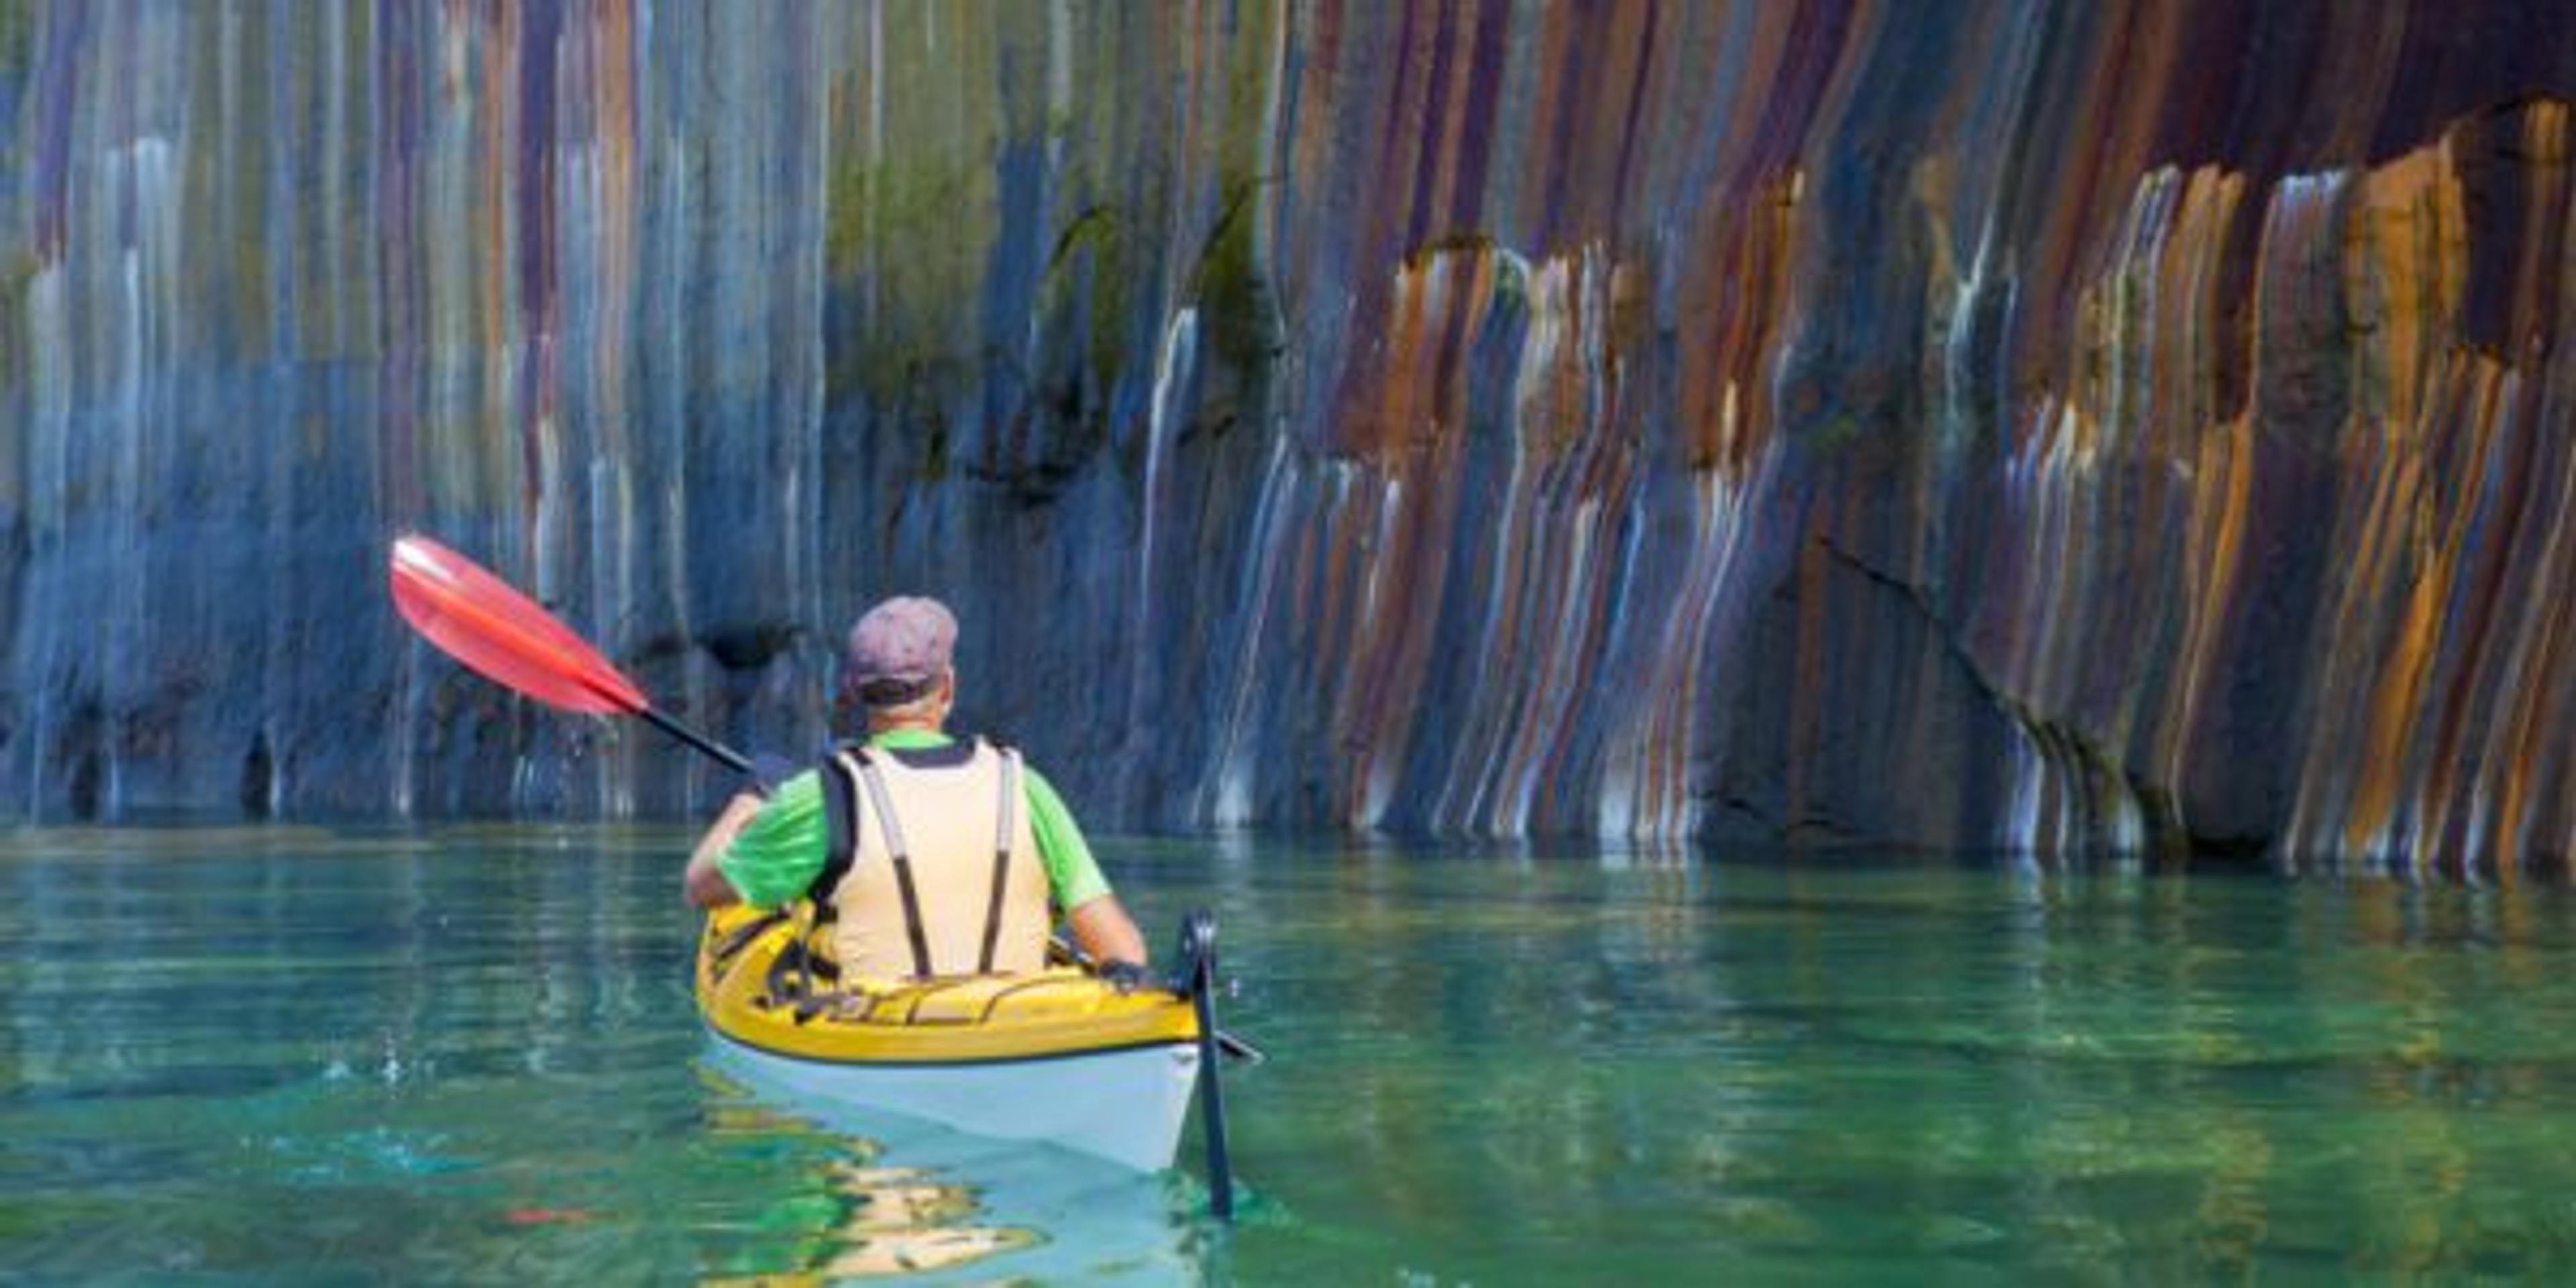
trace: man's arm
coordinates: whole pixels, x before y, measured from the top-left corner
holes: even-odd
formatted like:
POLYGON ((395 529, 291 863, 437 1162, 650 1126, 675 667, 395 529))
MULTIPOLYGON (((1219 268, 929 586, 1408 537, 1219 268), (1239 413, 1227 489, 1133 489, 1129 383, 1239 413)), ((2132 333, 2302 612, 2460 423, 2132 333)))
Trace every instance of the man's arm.
POLYGON ((1114 894, 1102 894, 1072 909, 1068 915, 1068 922, 1077 946, 1094 961, 1103 964, 1125 961, 1140 966, 1148 964, 1147 949, 1138 928, 1114 894))
POLYGON ((717 865, 719 860, 762 807, 762 798, 745 791, 734 796, 702 837, 689 860, 684 878, 684 893, 688 903, 701 908, 714 908, 737 903, 741 897, 717 865))
POLYGON ((700 907, 715 907, 739 901, 773 909, 805 896, 823 866, 828 840, 820 774, 809 770, 781 781, 765 800, 747 791, 734 796, 694 850, 683 885, 688 902, 700 907))

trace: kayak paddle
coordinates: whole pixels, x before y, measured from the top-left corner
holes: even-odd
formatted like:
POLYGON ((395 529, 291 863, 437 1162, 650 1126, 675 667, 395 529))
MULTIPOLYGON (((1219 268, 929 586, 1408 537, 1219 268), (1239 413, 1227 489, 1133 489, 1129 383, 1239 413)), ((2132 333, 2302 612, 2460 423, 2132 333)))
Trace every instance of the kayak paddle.
POLYGON ((413 534, 400 537, 391 548, 391 587, 399 612, 419 634, 463 665, 510 690, 553 707, 578 713, 634 715, 740 773, 752 773, 752 761, 657 710, 641 690, 582 638, 512 586, 460 554, 425 536, 413 534))
POLYGON ((1226 1222, 1232 1220, 1233 1202, 1229 1149, 1219 1074, 1220 1036, 1213 1010, 1213 993, 1216 988, 1216 924, 1213 914, 1201 908, 1186 915, 1181 931, 1181 955, 1199 1029, 1200 1087, 1211 1215, 1226 1222))

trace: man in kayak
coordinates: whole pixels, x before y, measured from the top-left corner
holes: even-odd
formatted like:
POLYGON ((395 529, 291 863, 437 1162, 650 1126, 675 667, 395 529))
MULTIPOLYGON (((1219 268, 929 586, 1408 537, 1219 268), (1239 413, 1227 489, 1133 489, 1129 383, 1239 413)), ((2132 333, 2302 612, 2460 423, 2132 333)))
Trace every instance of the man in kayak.
POLYGON ((1029 971, 1043 965, 1052 904, 1064 910, 1075 943, 1114 974, 1135 972, 1148 961, 1142 937, 1103 877, 1078 826, 1054 788, 1010 750, 952 738, 943 730, 958 691, 952 656, 958 624, 935 599, 899 596, 870 608, 848 633, 842 697, 865 711, 866 738, 840 747, 819 768, 788 777, 765 796, 749 789, 732 799, 693 852, 685 878, 686 896, 700 908, 742 901, 769 908, 812 895, 834 911, 838 957, 845 975, 881 978, 1029 971))

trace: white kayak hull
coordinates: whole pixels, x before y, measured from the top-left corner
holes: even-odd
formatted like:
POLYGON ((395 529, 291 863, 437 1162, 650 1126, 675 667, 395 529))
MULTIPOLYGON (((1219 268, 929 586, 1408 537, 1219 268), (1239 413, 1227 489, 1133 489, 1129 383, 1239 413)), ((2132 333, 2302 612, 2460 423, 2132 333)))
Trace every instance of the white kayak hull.
POLYGON ((795 1105, 831 1106, 896 1114, 984 1137, 1046 1143, 1147 1173, 1172 1166, 1196 1083, 1200 1056, 1194 1043, 1176 1042, 1039 1057, 931 1064, 865 1063, 817 1059, 773 1052, 738 1041, 709 1027, 722 1066, 795 1105))

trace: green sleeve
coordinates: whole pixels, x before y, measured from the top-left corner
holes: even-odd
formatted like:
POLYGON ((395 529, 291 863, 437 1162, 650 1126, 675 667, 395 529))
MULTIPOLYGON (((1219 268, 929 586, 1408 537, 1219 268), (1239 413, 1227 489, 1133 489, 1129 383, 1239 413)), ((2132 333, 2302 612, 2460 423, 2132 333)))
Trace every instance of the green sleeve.
POLYGON ((783 781, 716 862, 717 867, 744 902, 760 907, 776 907, 802 897, 822 870, 828 847, 828 831, 819 772, 807 771, 783 781))
POLYGON ((1032 767, 1025 772, 1025 794, 1041 863, 1046 869, 1057 906, 1068 911, 1113 891, 1101 872, 1083 834, 1067 806, 1050 783, 1032 767))

